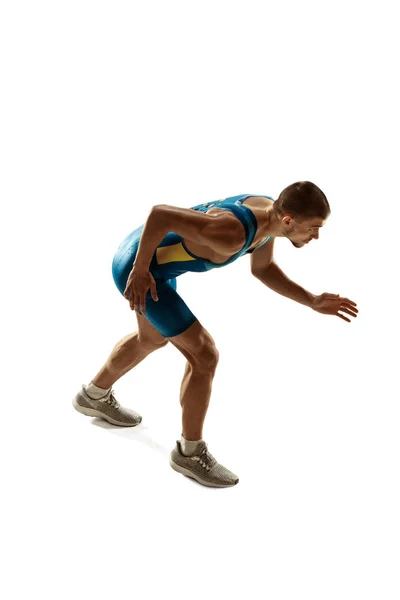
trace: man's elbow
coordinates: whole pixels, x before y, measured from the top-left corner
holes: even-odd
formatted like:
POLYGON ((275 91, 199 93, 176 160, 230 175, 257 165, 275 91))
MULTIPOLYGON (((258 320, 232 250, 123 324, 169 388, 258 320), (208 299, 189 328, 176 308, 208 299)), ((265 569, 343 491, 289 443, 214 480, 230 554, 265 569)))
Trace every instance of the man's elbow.
POLYGON ((251 272, 253 276, 259 279, 266 279, 269 275, 273 273, 275 264, 273 258, 267 265, 263 265, 263 267, 261 268, 253 268, 252 267, 251 272))

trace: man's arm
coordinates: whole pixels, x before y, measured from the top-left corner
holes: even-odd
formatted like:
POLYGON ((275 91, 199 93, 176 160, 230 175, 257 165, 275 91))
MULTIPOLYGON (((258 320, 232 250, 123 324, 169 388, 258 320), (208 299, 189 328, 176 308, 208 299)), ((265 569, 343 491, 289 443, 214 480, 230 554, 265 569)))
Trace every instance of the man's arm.
POLYGON ((260 247, 256 248, 250 255, 251 270, 253 275, 257 276, 258 272, 263 273, 269 265, 273 259, 273 255, 275 239, 273 236, 269 241, 265 243, 260 247))
POLYGON ((295 283, 287 277, 273 260, 264 271, 252 274, 269 288, 278 293, 311 308, 314 300, 316 296, 295 283))
POLYGON ((227 253, 232 252, 232 254, 239 251, 245 243, 245 236, 244 229, 240 221, 230 212, 224 210, 217 214, 206 214, 200 211, 167 205, 155 205, 151 210, 143 229, 134 265, 143 269, 148 270, 155 250, 168 232, 173 232, 187 239, 207 246, 216 252, 227 253))

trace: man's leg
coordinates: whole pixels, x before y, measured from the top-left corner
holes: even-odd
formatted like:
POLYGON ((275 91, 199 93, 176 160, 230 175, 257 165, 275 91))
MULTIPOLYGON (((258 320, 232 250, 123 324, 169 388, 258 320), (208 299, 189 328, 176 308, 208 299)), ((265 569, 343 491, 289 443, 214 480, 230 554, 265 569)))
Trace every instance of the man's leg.
POLYGON ((124 338, 117 344, 107 362, 93 380, 94 385, 107 389, 119 378, 157 348, 165 346, 169 341, 180 350, 187 360, 180 391, 180 403, 182 407, 182 436, 189 441, 202 439, 203 426, 211 396, 212 384, 216 369, 219 355, 212 337, 195 317, 176 290, 176 279, 171 282, 157 282, 158 303, 149 298, 146 302, 146 312, 165 333, 165 337, 152 325, 147 318, 135 311, 138 322, 139 331, 124 338), (190 326, 181 334, 169 338, 168 330, 178 329, 190 322, 190 326))
POLYGON ((203 427, 210 400, 213 380, 218 362, 219 354, 213 339, 197 319, 185 332, 168 340, 178 348, 187 359, 185 370, 180 392, 180 403, 182 407, 182 435, 187 440, 202 440, 203 427))
MULTIPOLYGON (((180 401, 182 408, 182 434, 187 441, 200 440, 202 436, 202 430, 210 399, 213 378, 215 373, 218 360, 218 353, 213 339, 200 323, 177 291, 177 285, 176 278, 168 280, 156 280, 158 301, 154 301, 148 293, 146 300, 146 318, 136 312, 139 328, 139 339, 146 340, 153 350, 160 345, 164 345, 169 341, 178 348, 187 359, 185 370, 180 392, 180 401), (175 331, 184 331, 176 336, 175 331)), ((94 383, 102 387, 95 378, 94 383)))
POLYGON ((197 319, 191 326, 180 335, 169 338, 172 344, 176 346, 187 358, 184 377, 182 382, 180 399, 182 407, 182 437, 170 455, 170 465, 176 471, 195 479, 201 484, 214 487, 226 487, 236 485, 239 480, 238 476, 219 463, 208 450, 207 442, 203 438, 203 426, 209 403, 213 380, 218 362, 219 354, 213 339, 197 319))
POLYGON ((148 322, 146 318, 135 311, 139 326, 139 331, 128 335, 121 339, 115 346, 112 352, 103 366, 93 379, 93 383, 97 386, 104 389, 109 389, 120 378, 143 360, 144 358, 157 349, 165 346, 169 341, 163 336, 148 322))

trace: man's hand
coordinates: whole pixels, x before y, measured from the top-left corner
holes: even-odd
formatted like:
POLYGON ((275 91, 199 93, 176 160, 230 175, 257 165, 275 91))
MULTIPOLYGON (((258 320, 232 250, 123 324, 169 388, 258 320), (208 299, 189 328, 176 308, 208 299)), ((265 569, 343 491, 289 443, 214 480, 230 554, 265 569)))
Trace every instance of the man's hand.
POLYGON ((150 288, 153 300, 158 301, 158 299, 155 280, 148 269, 140 269, 134 266, 129 275, 123 296, 129 300, 131 310, 138 311, 141 306, 142 313, 145 317, 146 305, 146 294, 150 288))
POLYGON ((337 294, 324 293, 318 296, 315 296, 311 307, 314 310, 323 314, 329 314, 337 316, 350 323, 350 319, 342 315, 339 311, 344 312, 353 317, 357 317, 358 309, 356 308, 357 304, 347 298, 343 298, 337 294))

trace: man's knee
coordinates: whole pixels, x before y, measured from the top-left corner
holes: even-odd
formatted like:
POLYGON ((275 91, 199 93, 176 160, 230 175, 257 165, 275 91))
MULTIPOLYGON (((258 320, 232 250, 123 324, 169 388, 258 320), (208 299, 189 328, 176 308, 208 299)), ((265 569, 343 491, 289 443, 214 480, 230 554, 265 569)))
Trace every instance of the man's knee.
POLYGON ((219 358, 219 353, 215 345, 214 339, 204 328, 197 319, 183 332, 176 336, 170 338, 171 343, 185 356, 192 368, 199 370, 209 371, 216 368, 219 358))
POLYGON ((215 370, 219 361, 219 352, 214 343, 208 340, 199 345, 198 351, 194 354, 193 361, 193 366, 199 370, 205 370, 208 372, 212 370, 215 370))

